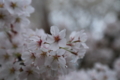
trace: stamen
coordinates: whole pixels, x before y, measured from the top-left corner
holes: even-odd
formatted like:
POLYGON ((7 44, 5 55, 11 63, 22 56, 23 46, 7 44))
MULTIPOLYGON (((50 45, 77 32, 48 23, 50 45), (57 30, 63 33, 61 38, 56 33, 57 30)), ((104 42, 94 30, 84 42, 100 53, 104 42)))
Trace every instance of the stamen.
POLYGON ((40 39, 41 40, 37 41, 39 47, 40 46, 42 45, 42 40, 40 39))
POLYGON ((10 70, 10 74, 14 74, 15 72, 15 68, 13 66, 10 70))
POLYGON ((59 36, 55 36, 54 38, 55 42, 59 42, 57 41, 61 40, 59 36))
POLYGON ((0 8, 3 8, 4 6, 4 4, 0 4, 0 8))
POLYGON ((21 20, 18 16, 15 21, 16 23, 20 23, 21 20))
POLYGON ((6 54, 2 56, 4 56, 4 60, 8 60, 10 56, 6 53, 6 54))
POLYGON ((3 20, 5 16, 4 14, 0 13, 0 19, 3 20))
POLYGON ((47 57, 47 52, 42 51, 42 54, 41 55, 45 57, 46 55, 47 57))
POLYGON ((33 71, 32 70, 28 70, 26 71, 28 75, 34 74, 33 73, 33 71))
POLYGON ((58 60, 58 59, 60 56, 56 54, 57 55, 52 56, 54 57, 54 60, 58 60))
POLYGON ((10 6, 14 9, 18 6, 16 5, 18 4, 11 2, 11 5, 10 6))

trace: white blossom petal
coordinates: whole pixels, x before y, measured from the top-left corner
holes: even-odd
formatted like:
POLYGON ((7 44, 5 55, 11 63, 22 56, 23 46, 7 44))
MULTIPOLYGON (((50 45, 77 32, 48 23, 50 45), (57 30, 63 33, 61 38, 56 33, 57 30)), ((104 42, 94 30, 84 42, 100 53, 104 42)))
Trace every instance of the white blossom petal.
POLYGON ((66 34, 66 30, 65 29, 61 31, 60 30, 59 36, 60 34, 60 38, 65 38, 66 34))
POLYGON ((53 43, 54 41, 54 40, 53 36, 49 35, 47 37, 47 42, 49 43, 53 43))
POLYGON ((59 50, 59 47, 57 43, 53 43, 52 45, 51 43, 50 49, 54 50, 55 52, 58 48, 59 50))
POLYGON ((66 45, 66 39, 63 39, 59 41, 58 45, 61 47, 65 47, 66 45))
POLYGON ((58 35, 59 31, 58 27, 52 26, 50 31, 53 36, 54 36, 58 35))

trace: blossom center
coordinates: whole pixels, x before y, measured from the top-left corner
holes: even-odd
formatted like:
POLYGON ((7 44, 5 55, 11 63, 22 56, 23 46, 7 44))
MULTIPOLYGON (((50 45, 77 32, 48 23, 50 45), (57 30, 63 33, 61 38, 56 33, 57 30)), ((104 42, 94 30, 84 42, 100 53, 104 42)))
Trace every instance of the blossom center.
POLYGON ((10 6, 14 9, 18 6, 16 5, 18 4, 11 2, 11 5, 10 6))
POLYGON ((6 55, 3 55, 5 60, 8 60, 9 59, 9 55, 8 54, 4 54, 6 55))
POLYGON ((10 70, 10 73, 13 74, 15 73, 15 68, 12 67, 10 70))
POLYGON ((0 15, 0 19, 3 20, 5 16, 5 14, 4 16, 1 12, 0 15))
POLYGON ((31 54, 30 58, 33 59, 35 59, 36 58, 34 54, 35 53, 31 53, 31 54))
POLYGON ((43 41, 40 39, 38 42, 37 40, 38 46, 41 46, 43 41))
POLYGON ((53 56, 54 60, 58 60, 58 59, 60 56, 56 54, 56 55, 53 56))
POLYGON ((17 23, 19 23, 21 20, 18 16, 15 21, 17 23))
POLYGON ((4 4, 0 4, 0 8, 3 8, 4 6, 4 4))
POLYGON ((14 50, 15 49, 19 46, 18 45, 14 43, 13 46, 14 50))
POLYGON ((33 73, 33 71, 32 70, 28 70, 26 71, 28 75, 34 74, 33 73))
POLYGON ((61 40, 59 36, 55 36, 54 38, 55 42, 59 42, 57 41, 61 40))
POLYGON ((46 55, 47 57, 47 52, 42 51, 41 55, 45 57, 46 55))
POLYGON ((19 71, 22 72, 23 70, 24 69, 20 68, 19 71))

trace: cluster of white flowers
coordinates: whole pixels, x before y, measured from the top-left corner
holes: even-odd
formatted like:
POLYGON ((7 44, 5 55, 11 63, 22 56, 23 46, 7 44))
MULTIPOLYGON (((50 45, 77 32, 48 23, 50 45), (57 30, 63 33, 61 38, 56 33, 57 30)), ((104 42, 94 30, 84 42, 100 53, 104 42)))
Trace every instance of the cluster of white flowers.
POLYGON ((26 18, 29 17, 32 12, 34 12, 34 8, 29 4, 31 4, 31 0, 0 0, 0 80, 13 80, 18 79, 19 72, 21 72, 22 71, 21 64, 23 64, 18 62, 22 61, 21 56, 22 51, 24 50, 23 48, 23 44, 22 40, 23 40, 21 33, 23 27, 28 26, 28 24, 31 22, 26 18))
POLYGON ((31 0, 0 0, 0 29, 5 29, 3 30, 10 28, 10 31, 12 28, 14 32, 14 29, 18 29, 19 31, 20 27, 21 26, 25 26, 29 24, 29 21, 26 17, 30 16, 30 12, 31 13, 35 10, 29 5, 31 4, 31 0))
POLYGON ((90 70, 81 70, 77 72, 73 72, 68 75, 64 76, 60 76, 59 79, 60 80, 118 80, 116 76, 116 72, 115 71, 110 69, 106 66, 98 63, 96 63, 94 68, 90 70))
POLYGON ((59 75, 66 74, 70 71, 75 68, 77 64, 77 60, 80 58, 83 58, 88 47, 87 47, 86 43, 87 37, 84 31, 75 31, 71 33, 69 39, 66 38, 66 30, 61 30, 61 31, 56 27, 52 26, 50 31, 52 35, 47 34, 42 30, 36 29, 36 31, 34 31, 26 27, 31 22, 26 18, 29 17, 32 12, 34 12, 34 8, 31 7, 31 0, 0 0, 0 80, 41 80, 39 79, 46 80, 55 80, 58 76, 59 75))
MULTIPOLYGON (((26 47, 24 52, 20 54, 22 55, 21 58, 23 59, 24 65, 28 65, 33 67, 35 67, 31 70, 34 71, 33 69, 37 69, 39 73, 36 74, 42 75, 40 77, 40 78, 48 80, 49 78, 49 80, 57 78, 56 76, 64 74, 68 74, 67 73, 75 68, 77 64, 77 60, 84 57, 87 48, 88 48, 86 44, 85 43, 87 39, 86 34, 85 35, 84 31, 72 32, 70 35, 68 41, 66 38, 66 30, 63 30, 59 31, 58 27, 52 26, 50 32, 51 30, 51 35, 47 34, 45 34, 43 30, 40 30, 36 29, 36 31, 32 31, 30 28, 27 33, 25 31, 24 36, 24 43, 25 47, 26 47)), ((26 72, 26 69, 25 71, 22 72, 26 72)))

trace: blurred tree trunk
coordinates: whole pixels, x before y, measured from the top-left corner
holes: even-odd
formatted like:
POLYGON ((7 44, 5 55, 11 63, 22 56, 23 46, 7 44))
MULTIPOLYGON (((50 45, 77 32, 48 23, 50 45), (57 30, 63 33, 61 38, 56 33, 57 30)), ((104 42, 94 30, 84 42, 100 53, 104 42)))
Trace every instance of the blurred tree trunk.
POLYGON ((48 5, 46 0, 36 0, 32 2, 32 6, 35 8, 35 12, 31 15, 30 20, 31 18, 31 27, 33 28, 37 28, 35 27, 40 28, 41 28, 45 30, 46 33, 50 33, 50 27, 48 19, 48 13, 49 15, 47 5, 48 5))
POLYGON ((42 26, 46 33, 50 33, 50 27, 48 19, 48 13, 49 15, 48 9, 46 5, 48 5, 47 2, 47 0, 40 0, 43 2, 42 7, 42 13, 43 17, 42 22, 42 26))

